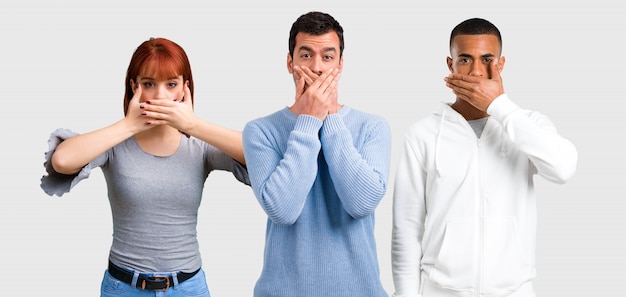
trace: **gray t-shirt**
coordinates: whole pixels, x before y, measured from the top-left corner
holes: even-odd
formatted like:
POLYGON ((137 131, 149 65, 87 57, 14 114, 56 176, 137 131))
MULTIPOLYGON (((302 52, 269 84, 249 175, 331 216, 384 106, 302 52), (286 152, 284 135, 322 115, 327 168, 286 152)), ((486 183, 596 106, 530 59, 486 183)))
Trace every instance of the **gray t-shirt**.
POLYGON ((480 138, 485 126, 487 121, 489 117, 485 117, 483 118, 482 118, 474 120, 468 120, 469 125, 471 126, 475 133, 478 139, 479 138, 480 138))
POLYGON ((47 194, 60 196, 67 192, 79 181, 88 177, 92 168, 101 167, 106 180, 113 221, 113 240, 109 257, 110 261, 119 266, 142 272, 194 271, 202 266, 196 232, 197 216, 205 181, 212 170, 230 171, 241 182, 250 185, 246 168, 236 161, 216 148, 196 138, 181 137, 181 142, 177 151, 172 155, 163 157, 152 155, 143 151, 132 137, 113 147, 87 165, 77 175, 64 175, 54 172, 49 161, 53 151, 62 140, 77 134, 68 130, 60 129, 52 133, 49 143, 51 149, 46 155, 46 167, 48 175, 43 177, 41 186, 47 194))

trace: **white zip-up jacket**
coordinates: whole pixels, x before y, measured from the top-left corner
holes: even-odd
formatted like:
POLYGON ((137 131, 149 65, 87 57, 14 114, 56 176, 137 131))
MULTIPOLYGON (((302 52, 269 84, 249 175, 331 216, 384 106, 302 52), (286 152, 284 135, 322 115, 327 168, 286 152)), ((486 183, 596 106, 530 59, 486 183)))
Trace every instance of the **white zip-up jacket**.
POLYGON ((492 102, 487 111, 490 116, 479 139, 466 120, 445 102, 441 111, 413 124, 406 134, 404 150, 398 164, 393 196, 392 262, 395 297, 472 296, 505 296, 512 293, 516 296, 535 296, 531 281, 535 275, 536 201, 532 177, 537 174, 555 183, 563 184, 575 174, 577 162, 577 150, 572 143, 558 134, 554 125, 545 115, 520 108, 505 95, 501 95, 492 102))

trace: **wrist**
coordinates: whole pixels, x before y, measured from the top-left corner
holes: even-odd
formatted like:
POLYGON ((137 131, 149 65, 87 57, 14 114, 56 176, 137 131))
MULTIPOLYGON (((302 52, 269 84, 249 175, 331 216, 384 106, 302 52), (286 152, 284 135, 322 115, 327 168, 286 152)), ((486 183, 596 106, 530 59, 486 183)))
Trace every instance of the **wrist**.
POLYGON ((124 135, 125 138, 128 137, 132 136, 143 131, 147 129, 145 126, 147 126, 144 122, 141 126, 138 121, 133 121, 127 118, 125 118, 121 120, 113 124, 113 125, 116 129, 116 130, 120 131, 120 135, 124 135))

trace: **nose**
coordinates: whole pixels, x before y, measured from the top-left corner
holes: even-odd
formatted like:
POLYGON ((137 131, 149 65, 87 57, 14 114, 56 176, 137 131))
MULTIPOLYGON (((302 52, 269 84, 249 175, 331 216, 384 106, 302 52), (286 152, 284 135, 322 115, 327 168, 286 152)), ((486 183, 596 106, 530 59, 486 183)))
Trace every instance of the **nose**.
POLYGON ((156 98, 154 99, 169 99, 167 95, 169 94, 168 89, 167 91, 167 86, 163 84, 158 84, 156 90, 157 90, 155 96, 156 94, 156 98))
POLYGON ((471 66, 470 70, 469 75, 474 76, 480 77, 484 76, 485 73, 485 69, 481 63, 472 63, 471 66))
POLYGON ((316 57, 316 58, 312 60, 310 67, 311 71, 312 71, 318 75, 321 75, 323 72, 324 71, 323 66, 323 62, 321 58, 322 57, 316 57))

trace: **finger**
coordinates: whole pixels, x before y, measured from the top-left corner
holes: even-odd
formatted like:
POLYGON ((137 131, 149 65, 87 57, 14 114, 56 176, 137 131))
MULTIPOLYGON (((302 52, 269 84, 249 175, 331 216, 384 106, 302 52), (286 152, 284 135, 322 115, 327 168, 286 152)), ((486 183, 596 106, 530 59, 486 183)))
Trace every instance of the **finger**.
POLYGON ((164 120, 160 120, 155 118, 151 118, 145 123, 151 126, 166 125, 168 124, 168 122, 164 120))
POLYGON ((339 70, 337 69, 332 69, 332 70, 329 74, 325 79, 323 84, 324 90, 324 92, 328 94, 329 93, 335 90, 340 76, 339 70))
POLYGON ((299 80, 302 76, 300 70, 299 72, 300 67, 296 65, 294 65, 293 68, 293 76, 296 81, 299 80))
MULTIPOLYGON (((136 83, 133 95, 130 100, 128 106, 127 115, 134 114, 135 114, 136 110, 139 110, 143 108, 145 104, 144 103, 140 103, 140 99, 142 95, 142 90, 140 85, 136 83)), ((140 115, 143 111, 139 111, 140 115)))
MULTIPOLYGON (((191 91, 189 85, 189 81, 188 79, 185 83, 183 100, 183 104, 186 104, 189 109, 192 110, 193 110, 193 99, 191 93, 191 91)), ((180 130, 177 130, 188 138, 190 138, 190 134, 180 130)))
POLYGON ((189 81, 188 80, 185 82, 183 100, 183 104, 185 104, 191 108, 193 108, 193 106, 192 101, 193 103, 191 92, 189 85, 189 81))
POLYGON ((323 92, 329 86, 331 81, 334 76, 334 68, 333 70, 332 68, 327 71, 323 73, 316 79, 313 82, 310 86, 311 89, 317 90, 321 89, 323 92))
POLYGON ((338 99, 338 92, 337 87, 340 75, 340 73, 333 79, 332 86, 328 89, 330 89, 330 93, 328 95, 329 101, 330 99, 331 109, 328 111, 332 111, 329 113, 334 113, 338 112, 339 108, 338 99))
POLYGON ((176 103, 163 99, 158 100, 155 99, 147 101, 143 108, 145 113, 143 114, 152 118, 161 119, 166 119, 171 113, 172 107, 171 105, 176 103))
POLYGON ((449 74, 448 78, 450 78, 455 84, 459 85, 463 84, 466 85, 469 83, 477 83, 482 78, 470 75, 466 75, 455 73, 451 73, 453 74, 449 74))
POLYGON ((301 76, 296 82, 296 100, 297 100, 301 97, 305 90, 305 81, 304 77, 301 76))
POLYGON ((456 87, 456 83, 458 80, 453 77, 452 74, 451 74, 444 78, 445 83, 448 88, 454 89, 456 87))
POLYGON ((495 59, 490 63, 489 68, 490 66, 490 78, 493 80, 500 81, 501 79, 500 72, 497 62, 498 64, 499 59, 495 59))
POLYGON ((446 87, 450 88, 454 95, 461 99, 466 100, 470 99, 469 98, 466 93, 467 91, 465 87, 464 88, 462 84, 466 84, 462 79, 456 78, 451 77, 453 76, 449 76, 445 78, 444 77, 445 84, 446 82, 446 87))
POLYGON ((298 68, 298 73, 299 77, 302 77, 305 81, 306 85, 310 85, 309 86, 314 82, 317 77, 308 67, 304 66, 298 68))
POLYGON ((142 108, 144 111, 144 115, 149 117, 162 119, 166 117, 171 111, 172 106, 177 103, 170 99, 151 99, 146 101, 142 104, 142 108))
POLYGON ((140 102, 142 95, 142 88, 141 84, 135 84, 135 87, 134 91, 133 96, 130 100, 127 115, 127 117, 130 116, 142 119, 142 123, 147 126, 150 120, 150 118, 147 114, 149 113, 144 109, 148 104, 145 102, 140 102), (138 114, 134 113, 137 112, 138 114))
POLYGON ((472 81, 476 79, 474 77, 457 74, 450 74, 449 76, 444 79, 446 83, 446 86, 452 89, 457 91, 469 88, 473 82, 472 81))
POLYGON ((306 81, 309 85, 313 83, 313 81, 317 80, 319 77, 319 75, 314 72, 308 67, 306 66, 302 66, 301 69, 306 81))
POLYGON ((131 99, 131 102, 139 102, 142 94, 142 89, 141 85, 137 83, 136 85, 135 83, 135 88, 133 96, 131 99))
POLYGON ((331 94, 336 93, 337 87, 341 74, 338 69, 334 69, 331 75, 329 75, 326 79, 325 83, 328 83, 325 92, 331 94))

